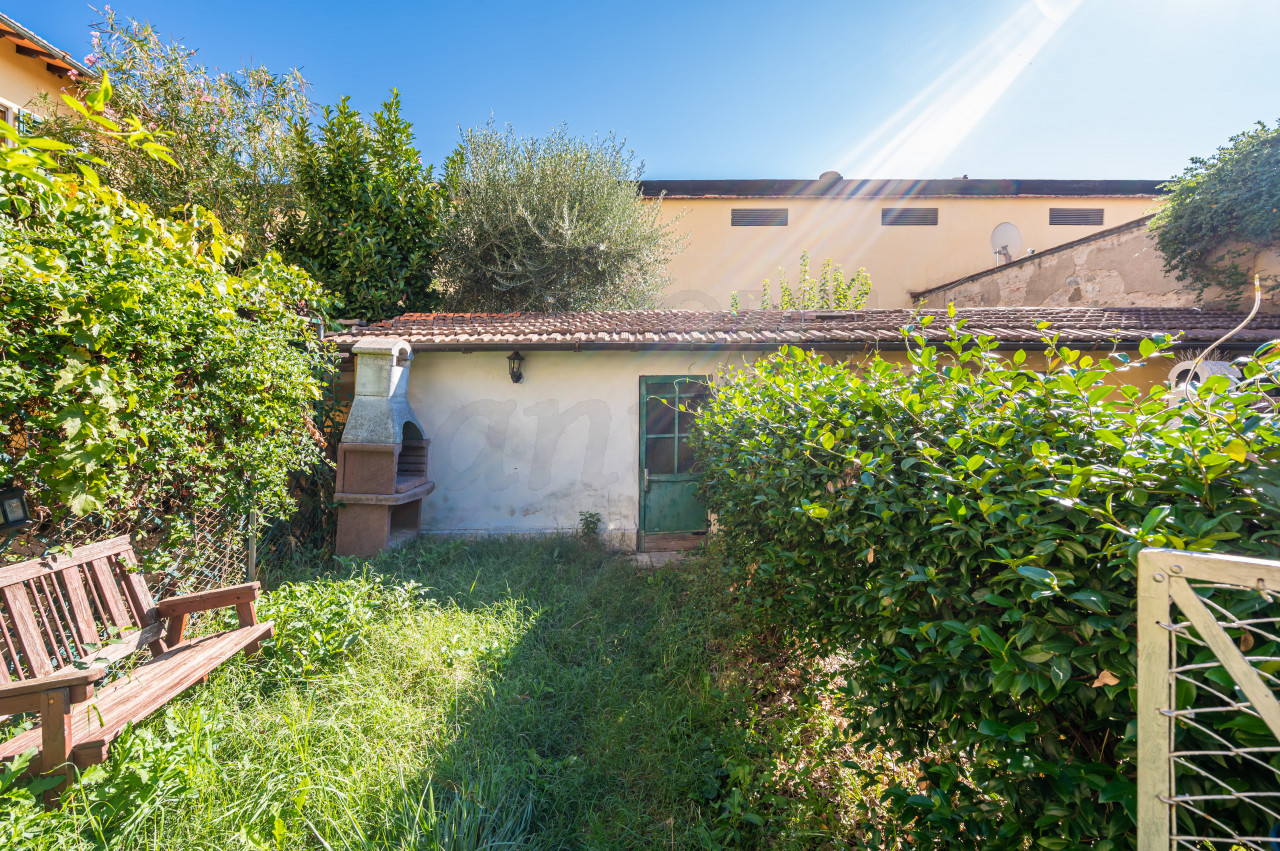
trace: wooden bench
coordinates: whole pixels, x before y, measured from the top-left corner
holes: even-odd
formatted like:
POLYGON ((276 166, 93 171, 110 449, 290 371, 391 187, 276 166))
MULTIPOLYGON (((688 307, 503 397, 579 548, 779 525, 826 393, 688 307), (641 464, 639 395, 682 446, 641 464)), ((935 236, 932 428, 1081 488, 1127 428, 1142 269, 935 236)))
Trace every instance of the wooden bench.
POLYGON ((261 587, 255 582, 155 602, 141 573, 130 571, 137 563, 127 535, 74 549, 69 555, 58 555, 0 567, 0 718, 19 713, 39 713, 40 725, 0 743, 0 762, 35 748, 41 751, 37 770, 71 776, 74 766, 82 769, 105 760, 109 746, 128 722, 141 720, 196 683, 206 680, 211 670, 241 650, 251 655, 273 631, 272 623, 257 623, 254 605, 261 587), (184 641, 189 614, 235 605, 239 628, 184 641), (152 657, 110 684, 97 688, 109 665, 144 649, 149 649, 152 657))

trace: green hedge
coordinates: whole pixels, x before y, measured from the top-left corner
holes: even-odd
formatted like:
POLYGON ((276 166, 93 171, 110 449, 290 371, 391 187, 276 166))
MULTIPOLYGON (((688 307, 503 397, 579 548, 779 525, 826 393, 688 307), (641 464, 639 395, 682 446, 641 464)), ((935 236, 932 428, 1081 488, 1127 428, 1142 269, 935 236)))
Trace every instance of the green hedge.
MULTIPOLYGON (((164 524, 180 535, 186 526, 177 519, 214 506, 235 517, 256 506, 267 518, 291 514, 290 474, 323 461, 311 415, 334 359, 315 338, 313 314, 328 304, 317 283, 271 254, 243 275, 228 274, 224 264, 234 255, 237 242, 208 211, 190 208, 185 221, 171 220, 101 184, 92 167, 96 160, 53 140, 24 138, 0 121, 0 443, 0 483, 11 478, 27 490, 45 526, 55 529, 63 519, 93 515, 104 528, 130 530, 164 524)), ((68 101, 107 132, 166 159, 165 151, 136 126, 131 134, 100 115, 110 90, 105 83, 87 106, 68 101)))
MULTIPOLYGON (((1128 357, 1119 353, 1099 359, 1046 342, 1049 367, 1041 374, 957 325, 926 340, 927 318, 908 332, 910 368, 874 358, 862 368, 824 365, 819 357, 792 348, 725 377, 697 424, 704 494, 762 617, 784 628, 815 656, 841 654, 840 698, 856 742, 919 760, 928 785, 892 788, 885 800, 894 829, 862 839, 871 848, 1131 848, 1134 829, 1135 552, 1147 545, 1280 556, 1280 437, 1277 414, 1263 395, 1280 351, 1249 360, 1249 381, 1230 391, 1225 378, 1211 380, 1193 401, 1172 405, 1164 390, 1119 386, 1128 357)), ((1142 354, 1159 356, 1162 345, 1148 341, 1142 354)))

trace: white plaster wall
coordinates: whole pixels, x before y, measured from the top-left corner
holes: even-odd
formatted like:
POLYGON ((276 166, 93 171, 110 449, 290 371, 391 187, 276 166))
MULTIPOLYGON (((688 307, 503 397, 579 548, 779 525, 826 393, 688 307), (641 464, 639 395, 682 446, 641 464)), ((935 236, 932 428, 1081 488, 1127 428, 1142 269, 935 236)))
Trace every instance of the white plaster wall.
POLYGON ((600 513, 603 531, 614 545, 634 548, 639 517, 639 376, 712 374, 723 364, 744 364, 758 355, 751 352, 525 352, 523 383, 512 384, 504 351, 470 353, 416 352, 410 371, 409 400, 430 441, 429 474, 437 489, 423 501, 422 531, 462 534, 535 533, 577 527, 580 510, 600 513))

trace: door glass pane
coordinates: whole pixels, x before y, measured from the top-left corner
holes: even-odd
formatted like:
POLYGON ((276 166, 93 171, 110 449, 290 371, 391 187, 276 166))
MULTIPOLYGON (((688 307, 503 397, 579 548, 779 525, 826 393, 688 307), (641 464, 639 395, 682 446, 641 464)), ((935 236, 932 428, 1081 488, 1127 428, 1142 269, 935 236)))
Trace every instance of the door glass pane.
POLYGON ((687 435, 691 433, 697 417, 697 412, 698 408, 705 399, 705 397, 693 397, 693 398, 681 400, 684 409, 679 412, 678 427, 678 434, 683 435, 687 435))
POLYGON ((686 407, 694 411, 699 410, 709 397, 709 391, 705 388, 700 388, 697 392, 692 395, 680 399, 686 407))
POLYGON ((650 474, 672 474, 675 470, 675 437, 660 437, 646 439, 646 466, 650 474))
POLYGON ((692 450, 690 438, 681 436, 678 440, 678 458, 677 473, 684 473, 695 472, 697 468, 695 462, 695 456, 692 450))
POLYGON ((672 397, 676 394, 675 385, 671 382, 648 382, 645 387, 645 391, 647 395, 656 396, 672 397))
POLYGON ((675 400, 671 397, 650 396, 646 401, 646 414, 645 431, 646 435, 674 434, 675 430, 675 423, 676 411, 674 406, 675 400))
POLYGON ((680 388, 681 395, 680 402, 683 409, 679 416, 679 434, 683 435, 690 434, 698 412, 709 396, 709 388, 701 382, 689 381, 683 383, 680 388))
POLYGON ((699 381, 693 380, 680 380, 677 385, 681 396, 686 397, 698 395, 705 395, 708 391, 707 385, 699 381))

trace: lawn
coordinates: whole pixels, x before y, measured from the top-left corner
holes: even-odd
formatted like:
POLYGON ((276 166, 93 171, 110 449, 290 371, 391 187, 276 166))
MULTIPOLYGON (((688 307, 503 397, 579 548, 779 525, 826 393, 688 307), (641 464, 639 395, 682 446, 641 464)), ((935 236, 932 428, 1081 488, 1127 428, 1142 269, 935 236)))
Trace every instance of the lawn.
POLYGON ((295 576, 274 576, 261 613, 278 621, 278 638, 257 661, 236 660, 118 743, 107 766, 93 770, 59 813, 22 805, 16 785, 0 796, 0 840, 31 848, 579 848, 823 847, 850 827, 839 822, 843 789, 834 726, 783 653, 744 629, 713 557, 696 556, 656 571, 573 537, 420 543, 363 564, 349 563, 320 578, 305 564, 295 576))

